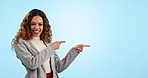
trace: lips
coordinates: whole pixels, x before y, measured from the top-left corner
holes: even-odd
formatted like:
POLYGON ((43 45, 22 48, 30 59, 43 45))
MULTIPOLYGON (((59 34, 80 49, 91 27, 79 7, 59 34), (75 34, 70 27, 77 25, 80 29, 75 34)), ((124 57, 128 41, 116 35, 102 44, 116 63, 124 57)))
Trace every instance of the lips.
POLYGON ((42 31, 40 30, 33 30, 34 35, 35 34, 38 34, 42 31))

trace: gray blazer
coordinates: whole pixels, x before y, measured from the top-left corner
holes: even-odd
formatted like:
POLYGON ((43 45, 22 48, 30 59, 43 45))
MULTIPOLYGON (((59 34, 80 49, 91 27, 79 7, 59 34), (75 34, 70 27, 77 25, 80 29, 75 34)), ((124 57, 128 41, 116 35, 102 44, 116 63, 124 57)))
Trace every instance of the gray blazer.
POLYGON ((66 69, 74 60, 78 55, 79 53, 74 49, 73 48, 71 49, 70 50, 66 56, 66 57, 61 60, 60 59, 56 53, 51 46, 47 46, 47 48, 43 50, 41 51, 43 52, 38 52, 38 51, 32 44, 28 39, 28 41, 21 39, 19 39, 19 41, 17 44, 13 44, 13 46, 15 50, 17 58, 20 60, 25 67, 27 71, 27 73, 25 77, 26 78, 46 78, 46 74, 44 65, 43 64, 49 57, 51 60, 51 68, 53 72, 53 78, 59 78, 57 73, 59 73, 66 69))

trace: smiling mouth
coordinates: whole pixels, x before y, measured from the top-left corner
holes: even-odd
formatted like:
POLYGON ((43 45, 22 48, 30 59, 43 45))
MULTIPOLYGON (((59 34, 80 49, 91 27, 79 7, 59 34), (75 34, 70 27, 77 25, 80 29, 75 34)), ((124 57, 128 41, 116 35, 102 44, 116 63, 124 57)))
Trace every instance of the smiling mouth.
POLYGON ((35 34, 39 34, 40 32, 40 30, 33 30, 34 35, 35 34))

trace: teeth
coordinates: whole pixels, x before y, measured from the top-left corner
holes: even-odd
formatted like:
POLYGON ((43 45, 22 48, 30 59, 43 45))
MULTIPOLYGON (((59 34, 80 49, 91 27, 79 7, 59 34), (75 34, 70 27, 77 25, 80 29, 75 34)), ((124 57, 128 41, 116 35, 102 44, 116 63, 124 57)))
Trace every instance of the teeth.
POLYGON ((40 31, 33 31, 37 33, 40 31))
POLYGON ((34 30, 33 32, 37 34, 41 31, 38 30, 34 30))

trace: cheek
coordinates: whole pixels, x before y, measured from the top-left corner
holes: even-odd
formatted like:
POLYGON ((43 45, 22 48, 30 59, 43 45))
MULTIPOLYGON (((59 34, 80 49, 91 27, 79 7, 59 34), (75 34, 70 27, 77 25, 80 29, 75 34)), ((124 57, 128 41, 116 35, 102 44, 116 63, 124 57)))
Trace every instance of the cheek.
POLYGON ((43 31, 43 26, 40 27, 41 31, 43 31))
POLYGON ((34 26, 30 26, 30 29, 33 30, 34 28, 34 26))

